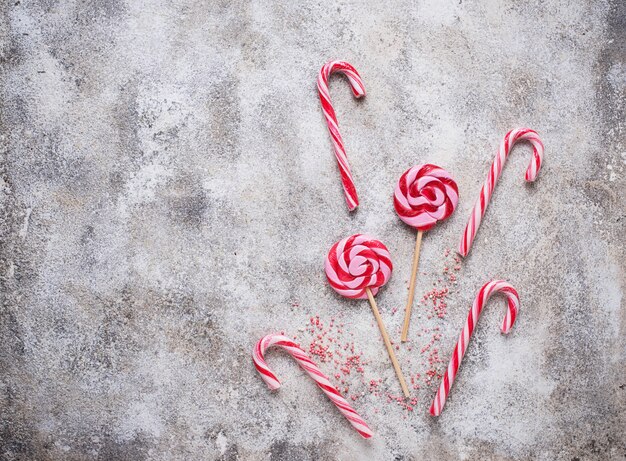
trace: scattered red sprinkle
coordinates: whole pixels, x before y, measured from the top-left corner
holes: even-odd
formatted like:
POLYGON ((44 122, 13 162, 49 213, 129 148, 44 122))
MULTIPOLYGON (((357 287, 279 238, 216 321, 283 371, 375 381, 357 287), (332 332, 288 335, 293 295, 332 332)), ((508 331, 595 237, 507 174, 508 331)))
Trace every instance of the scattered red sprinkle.
MULTIPOLYGON (((387 389, 398 390, 397 382, 383 383, 383 378, 372 376, 373 371, 363 353, 353 339, 355 334, 344 326, 340 316, 324 320, 319 315, 309 316, 308 325, 300 329, 308 338, 308 352, 318 362, 324 363, 333 370, 331 374, 339 385, 338 389, 350 400, 355 401, 369 393, 385 402, 397 405, 405 411, 404 418, 417 407, 418 399, 414 397, 407 399, 402 395, 390 393, 387 389)), ((408 378, 412 390, 420 391, 425 384, 429 388, 438 385, 445 365, 444 360, 439 355, 439 342, 442 338, 439 322, 447 316, 448 300, 461 269, 461 259, 446 248, 441 272, 430 274, 422 272, 423 277, 429 277, 433 287, 421 295, 419 306, 415 308, 417 314, 413 324, 412 341, 403 345, 392 343, 402 357, 402 367, 408 378), (418 368, 419 373, 408 374, 418 368)), ((378 331, 376 324, 371 321, 372 335, 377 335, 378 331)), ((399 309, 395 307, 388 312, 394 316, 399 309)), ((299 301, 293 301, 292 307, 300 306, 299 301)), ((374 412, 378 413, 380 409, 375 407, 374 412)), ((384 349, 381 341, 381 355, 384 349)), ((443 351, 445 355, 450 351, 443 351)))

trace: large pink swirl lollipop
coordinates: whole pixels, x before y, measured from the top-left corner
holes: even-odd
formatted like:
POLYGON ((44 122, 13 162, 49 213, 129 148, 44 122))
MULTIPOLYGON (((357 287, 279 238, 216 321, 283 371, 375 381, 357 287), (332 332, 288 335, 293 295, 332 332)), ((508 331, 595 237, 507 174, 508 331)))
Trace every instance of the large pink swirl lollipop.
POLYGON ((393 267, 388 249, 383 243, 367 235, 355 234, 336 243, 331 247, 325 262, 325 272, 331 287, 341 295, 349 298, 360 299, 368 298, 394 368, 405 396, 409 398, 409 391, 404 378, 374 298, 380 287, 384 286, 390 278, 393 267))
POLYGON ((429 164, 415 166, 409 169, 401 176, 394 193, 394 207, 401 220, 418 230, 415 247, 408 299, 405 310, 405 317, 400 341, 405 342, 407 338, 411 313, 414 297, 416 276, 418 267, 422 236, 423 232, 433 228, 438 221, 446 220, 454 210, 458 202, 458 187, 448 172, 437 166, 429 164))

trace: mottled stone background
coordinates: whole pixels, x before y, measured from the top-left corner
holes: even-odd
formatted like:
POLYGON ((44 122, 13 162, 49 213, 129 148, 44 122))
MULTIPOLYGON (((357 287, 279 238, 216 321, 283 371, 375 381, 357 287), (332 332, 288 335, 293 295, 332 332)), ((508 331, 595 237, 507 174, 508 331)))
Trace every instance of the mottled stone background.
MULTIPOLYGON (((0 273, 2 304, 0 318, 0 459, 5 460, 361 460, 486 459, 601 460, 626 458, 626 315, 623 302, 625 245, 625 3, 621 1, 405 1, 331 2, 112 0, 8 0, 1 2, 0 273), (494 299, 481 321, 445 411, 438 420, 426 415, 435 386, 420 388, 413 413, 368 394, 354 403, 377 434, 371 441, 361 440, 323 395, 283 353, 272 353, 269 361, 286 385, 272 394, 255 373, 248 354, 262 334, 283 330, 305 342, 311 339, 302 329, 311 315, 342 318, 368 361, 367 375, 383 377, 383 389, 397 393, 399 389, 367 305, 338 297, 326 285, 322 267, 325 253, 335 240, 360 230, 386 241, 396 264, 393 279, 377 298, 392 337, 398 337, 402 317, 391 309, 404 306, 414 235, 393 212, 391 193, 399 174, 415 163, 432 162, 447 168, 457 179, 462 199, 453 217, 425 236, 417 298, 431 287, 447 247, 454 249, 503 133, 517 125, 538 129, 546 146, 545 165, 536 184, 528 186, 522 180, 531 149, 521 144, 511 156, 470 256, 464 261, 444 320, 414 316, 411 336, 428 325, 441 327, 440 355, 448 356, 477 289, 491 277, 508 278, 520 291, 523 303, 517 326, 508 338, 498 333, 503 301, 494 299), (330 85, 362 204, 356 213, 348 214, 315 87, 316 71, 328 58, 345 58, 359 69, 369 95, 356 102, 342 77, 330 85)), ((402 347, 398 354, 407 375, 425 371, 413 361, 420 352, 402 347)))

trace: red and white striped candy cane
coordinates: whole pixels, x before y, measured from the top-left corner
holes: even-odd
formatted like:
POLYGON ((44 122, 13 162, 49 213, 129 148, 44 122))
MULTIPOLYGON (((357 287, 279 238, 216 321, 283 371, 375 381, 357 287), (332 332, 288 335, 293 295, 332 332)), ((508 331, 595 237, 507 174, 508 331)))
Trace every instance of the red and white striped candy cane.
POLYGON ((328 84, 330 77, 333 73, 340 73, 345 75, 348 79, 353 93, 356 98, 360 98, 365 96, 365 89, 360 76, 354 67, 345 61, 330 61, 321 68, 317 81, 318 90, 322 108, 332 140, 337 161, 339 166, 344 192, 348 207, 350 211, 354 210, 359 204, 355 187, 347 157, 343 140, 339 131, 338 123, 334 109, 331 102, 328 84))
POLYGON ((259 340, 254 349, 252 354, 255 367, 260 374, 262 378, 271 390, 275 390, 279 388, 281 384, 277 377, 274 375, 265 362, 264 355, 267 349, 272 346, 279 346, 288 352, 309 375, 322 390, 330 399, 356 430, 363 438, 370 438, 373 434, 366 423, 347 402, 316 365, 296 343, 286 336, 275 334, 270 334, 259 340))
POLYGON ((531 182, 535 180, 541 167, 542 159, 544 151, 544 146, 538 135, 535 131, 528 128, 518 128, 508 132, 505 136, 502 142, 490 169, 489 174, 482 188, 478 199, 475 204, 467 224, 459 246, 458 252, 464 257, 469 253, 474 239, 483 217, 496 184, 501 174, 505 162, 513 146, 520 141, 527 141, 531 143, 533 148, 533 155, 525 175, 525 180, 531 182))
POLYGON ((509 333, 516 319, 520 304, 519 296, 515 288, 505 281, 501 280, 495 280, 485 284, 480 290, 474 301, 466 322, 457 342, 447 369, 444 374, 439 388, 430 408, 430 414, 434 416, 439 416, 445 404, 446 400, 456 376, 461 362, 466 351, 472 334, 476 326, 479 317, 484 306, 492 295, 499 292, 504 294, 507 298, 508 306, 501 328, 503 334, 509 333))

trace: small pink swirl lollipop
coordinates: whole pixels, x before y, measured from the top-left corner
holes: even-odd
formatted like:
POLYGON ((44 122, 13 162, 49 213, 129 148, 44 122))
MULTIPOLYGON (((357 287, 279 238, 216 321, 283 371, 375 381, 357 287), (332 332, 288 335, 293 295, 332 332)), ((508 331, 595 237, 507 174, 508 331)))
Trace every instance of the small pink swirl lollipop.
POLYGON ((394 208, 402 221, 418 230, 415 247, 408 299, 405 310, 405 317, 400 341, 405 342, 407 338, 415 289, 415 283, 418 266, 422 235, 424 231, 431 229, 438 221, 442 221, 448 218, 454 210, 458 202, 458 187, 448 172, 437 166, 429 164, 415 166, 407 170, 400 178, 394 194, 394 208))
POLYGON ((383 243, 367 235, 355 234, 336 243, 331 247, 325 262, 325 270, 327 278, 332 288, 341 295, 349 298, 358 299, 368 298, 379 328, 405 397, 409 398, 410 394, 374 298, 380 288, 386 284, 390 277, 393 268, 389 252, 383 243))

